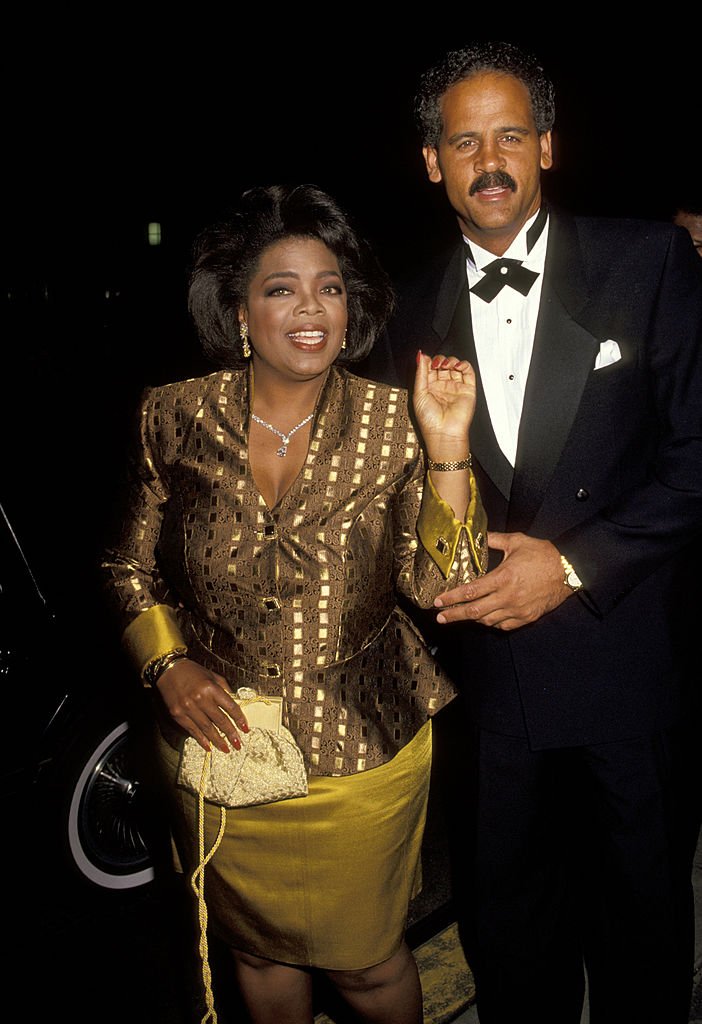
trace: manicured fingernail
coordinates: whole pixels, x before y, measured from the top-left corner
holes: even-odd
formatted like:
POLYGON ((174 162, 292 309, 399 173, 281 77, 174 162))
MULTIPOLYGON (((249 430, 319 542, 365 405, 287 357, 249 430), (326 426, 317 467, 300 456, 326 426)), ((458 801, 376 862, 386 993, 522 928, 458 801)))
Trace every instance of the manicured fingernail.
POLYGON ((439 356, 435 356, 432 360, 431 364, 431 368, 436 369, 440 367, 442 362, 441 358, 439 356))

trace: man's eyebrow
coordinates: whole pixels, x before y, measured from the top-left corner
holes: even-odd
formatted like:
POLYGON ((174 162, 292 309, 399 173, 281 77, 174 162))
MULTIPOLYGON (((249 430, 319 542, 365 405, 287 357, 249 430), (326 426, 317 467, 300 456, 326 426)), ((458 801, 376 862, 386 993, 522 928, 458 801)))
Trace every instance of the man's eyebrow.
MULTIPOLYGON (((530 129, 520 125, 506 125, 497 128, 497 134, 510 133, 526 136, 530 134, 530 129)), ((455 133, 447 139, 448 144, 452 144, 462 139, 479 137, 482 133, 471 130, 463 130, 455 133)))

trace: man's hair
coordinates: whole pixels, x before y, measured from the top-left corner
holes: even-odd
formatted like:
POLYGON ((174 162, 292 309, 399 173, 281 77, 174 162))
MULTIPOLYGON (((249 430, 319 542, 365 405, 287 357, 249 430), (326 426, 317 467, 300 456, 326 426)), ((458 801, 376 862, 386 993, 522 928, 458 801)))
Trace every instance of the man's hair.
POLYGON ((216 363, 229 368, 242 362, 238 313, 247 301, 249 286, 265 250, 276 243, 289 238, 318 239, 336 255, 346 291, 348 323, 345 348, 337 358, 339 363, 361 359, 368 353, 392 312, 394 297, 389 279, 377 262, 368 244, 357 235, 344 212, 330 196, 314 185, 275 185, 252 188, 242 195, 236 207, 226 219, 205 229, 196 239, 189 285, 188 304, 205 354, 216 363))
POLYGON ((702 216, 702 196, 698 192, 677 196, 673 208, 673 216, 680 213, 695 216, 702 216))
POLYGON ((450 87, 478 72, 493 72, 513 76, 525 86, 530 94, 532 110, 537 130, 540 135, 552 129, 555 118, 555 93, 553 84, 534 55, 509 42, 489 42, 474 44, 461 49, 448 52, 439 62, 424 72, 420 79, 414 106, 416 122, 424 145, 437 148, 442 130, 441 99, 450 87))

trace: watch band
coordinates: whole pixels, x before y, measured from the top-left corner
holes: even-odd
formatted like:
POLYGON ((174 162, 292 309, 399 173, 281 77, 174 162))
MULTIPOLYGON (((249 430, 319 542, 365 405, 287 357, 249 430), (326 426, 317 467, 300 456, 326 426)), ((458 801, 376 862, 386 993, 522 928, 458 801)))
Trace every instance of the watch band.
POLYGON ((560 558, 564 573, 564 577, 563 582, 571 591, 576 592, 582 589, 583 585, 574 568, 567 558, 561 554, 560 558))

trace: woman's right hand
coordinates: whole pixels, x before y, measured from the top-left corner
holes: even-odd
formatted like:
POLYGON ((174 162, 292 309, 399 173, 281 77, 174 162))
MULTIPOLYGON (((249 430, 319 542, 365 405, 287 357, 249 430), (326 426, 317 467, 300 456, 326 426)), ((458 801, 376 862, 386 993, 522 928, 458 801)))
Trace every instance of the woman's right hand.
POLYGON ((229 752, 228 742, 235 750, 241 746, 237 729, 248 733, 248 725, 245 715, 230 693, 227 680, 196 662, 184 657, 173 664, 157 678, 155 685, 169 713, 176 723, 199 743, 208 752, 212 745, 225 753, 229 752), (225 711, 235 720, 236 727, 224 713, 225 711))

